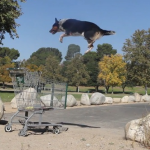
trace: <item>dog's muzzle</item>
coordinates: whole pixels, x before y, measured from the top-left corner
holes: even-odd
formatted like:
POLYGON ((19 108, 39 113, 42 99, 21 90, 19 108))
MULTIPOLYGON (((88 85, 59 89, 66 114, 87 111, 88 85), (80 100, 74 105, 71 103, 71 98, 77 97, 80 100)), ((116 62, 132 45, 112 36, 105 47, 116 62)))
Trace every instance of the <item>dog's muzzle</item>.
POLYGON ((53 34, 54 34, 58 31, 54 30, 50 30, 49 32, 53 34))
POLYGON ((50 29, 50 33, 54 34, 58 31, 58 27, 57 26, 53 26, 51 30, 50 29))

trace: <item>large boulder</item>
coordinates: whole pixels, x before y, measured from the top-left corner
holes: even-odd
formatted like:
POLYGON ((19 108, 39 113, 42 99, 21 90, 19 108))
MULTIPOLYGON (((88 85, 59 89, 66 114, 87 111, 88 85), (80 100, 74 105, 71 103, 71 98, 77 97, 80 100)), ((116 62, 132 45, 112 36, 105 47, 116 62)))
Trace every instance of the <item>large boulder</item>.
POLYGON ((17 107, 18 105, 18 107, 22 105, 27 105, 28 106, 32 105, 35 101, 37 96, 37 91, 33 88, 29 88, 20 93, 15 96, 11 101, 11 107, 14 109, 18 108, 17 107))
POLYGON ((128 101, 129 97, 127 96, 123 96, 125 97, 121 98, 121 103, 128 103, 128 101))
POLYGON ((87 93, 83 93, 81 97, 81 99, 80 104, 85 105, 89 105, 87 106, 91 105, 91 102, 87 93))
POLYGON ((90 99, 92 105, 100 105, 104 103, 106 98, 104 97, 106 96, 100 93, 96 92, 97 93, 93 93, 90 99))
POLYGON ((150 114, 145 117, 140 119, 133 120, 127 123, 125 127, 125 138, 130 140, 137 141, 142 143, 147 142, 149 142, 149 147, 150 145, 150 139, 149 141, 150 137, 150 114))
POLYGON ((112 97, 105 97, 105 99, 104 103, 107 104, 112 104, 113 102, 113 101, 112 97))
POLYGON ((130 95, 128 98, 128 103, 133 103, 137 100, 136 99, 134 95, 130 95))
POLYGON ((113 103, 120 103, 121 102, 121 98, 113 98, 113 103))
POLYGON ((52 95, 50 94, 46 95, 40 97, 41 101, 41 103, 45 106, 49 106, 47 107, 51 106, 52 102, 53 102, 53 108, 54 107, 60 107, 61 105, 61 104, 55 96, 53 96, 53 101, 52 101, 51 102, 52 95))
POLYGON ((0 97, 0 120, 1 120, 4 114, 4 109, 5 111, 4 106, 4 105, 0 97))
MULTIPOLYGON (((67 95, 66 106, 68 107, 72 107, 77 105, 77 102, 74 96, 72 95, 67 95)), ((65 96, 63 96, 61 101, 63 104, 64 106, 65 102, 65 96)))
POLYGON ((135 98, 135 102, 140 102, 142 97, 142 96, 137 93, 134 93, 135 98))
POLYGON ((145 102, 150 102, 150 96, 146 94, 147 95, 143 95, 141 100, 145 102))

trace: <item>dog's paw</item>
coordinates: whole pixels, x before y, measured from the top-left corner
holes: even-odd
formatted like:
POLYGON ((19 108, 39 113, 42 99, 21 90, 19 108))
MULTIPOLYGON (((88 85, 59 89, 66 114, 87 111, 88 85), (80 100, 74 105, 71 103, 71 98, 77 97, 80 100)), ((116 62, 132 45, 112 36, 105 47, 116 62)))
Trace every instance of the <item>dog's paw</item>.
POLYGON ((59 40, 62 44, 63 42, 63 38, 60 38, 59 40))
POLYGON ((84 54, 88 53, 89 51, 88 49, 87 52, 86 50, 84 54))

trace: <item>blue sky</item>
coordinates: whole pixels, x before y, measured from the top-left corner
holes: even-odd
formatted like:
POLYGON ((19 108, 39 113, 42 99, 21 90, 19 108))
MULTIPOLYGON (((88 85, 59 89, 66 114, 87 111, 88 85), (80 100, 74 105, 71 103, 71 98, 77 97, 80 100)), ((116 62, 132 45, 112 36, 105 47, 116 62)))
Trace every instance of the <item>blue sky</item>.
POLYGON ((16 39, 12 40, 7 33, 3 42, 3 47, 15 48, 20 52, 20 56, 18 60, 28 59, 32 53, 36 51, 42 47, 49 47, 58 48, 62 52, 63 58, 66 55, 69 44, 76 44, 80 46, 82 55, 87 49, 87 41, 82 37, 66 37, 63 39, 63 43, 59 43, 59 36, 63 33, 57 33, 54 35, 50 34, 49 32, 54 22, 55 18, 60 19, 69 18, 93 22, 103 29, 116 31, 116 35, 107 36, 103 37, 95 42, 94 47, 92 51, 96 51, 97 45, 99 44, 108 43, 112 45, 114 49, 117 49, 118 54, 123 54, 122 50, 123 44, 127 38, 130 38, 137 29, 143 29, 148 30, 150 27, 150 12, 149 8, 150 4, 150 0, 27 0, 26 2, 21 4, 23 15, 19 17, 20 18, 15 21, 21 25, 17 28, 17 32, 19 35, 19 39, 15 38, 16 39))

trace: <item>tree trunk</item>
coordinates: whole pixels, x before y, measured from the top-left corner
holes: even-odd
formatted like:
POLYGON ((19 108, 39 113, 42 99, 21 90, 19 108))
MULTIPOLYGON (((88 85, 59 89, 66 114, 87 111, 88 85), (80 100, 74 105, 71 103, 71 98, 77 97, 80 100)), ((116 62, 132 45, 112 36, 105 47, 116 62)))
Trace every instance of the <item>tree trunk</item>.
POLYGON ((96 92, 98 92, 98 88, 99 86, 97 84, 95 88, 96 92))
POLYGON ((79 92, 79 86, 76 86, 76 92, 79 92))
POLYGON ((112 95, 113 93, 113 85, 112 87, 112 95))
POLYGON ((122 86, 123 91, 123 95, 125 92, 125 87, 127 86, 122 86))
POLYGON ((107 95, 109 88, 109 86, 105 86, 105 92, 107 95))
POLYGON ((107 94, 107 90, 105 86, 105 94, 107 94))
POLYGON ((147 83, 145 86, 145 92, 147 96, 147 83))
POLYGON ((3 89, 5 89, 5 82, 3 82, 3 89))

